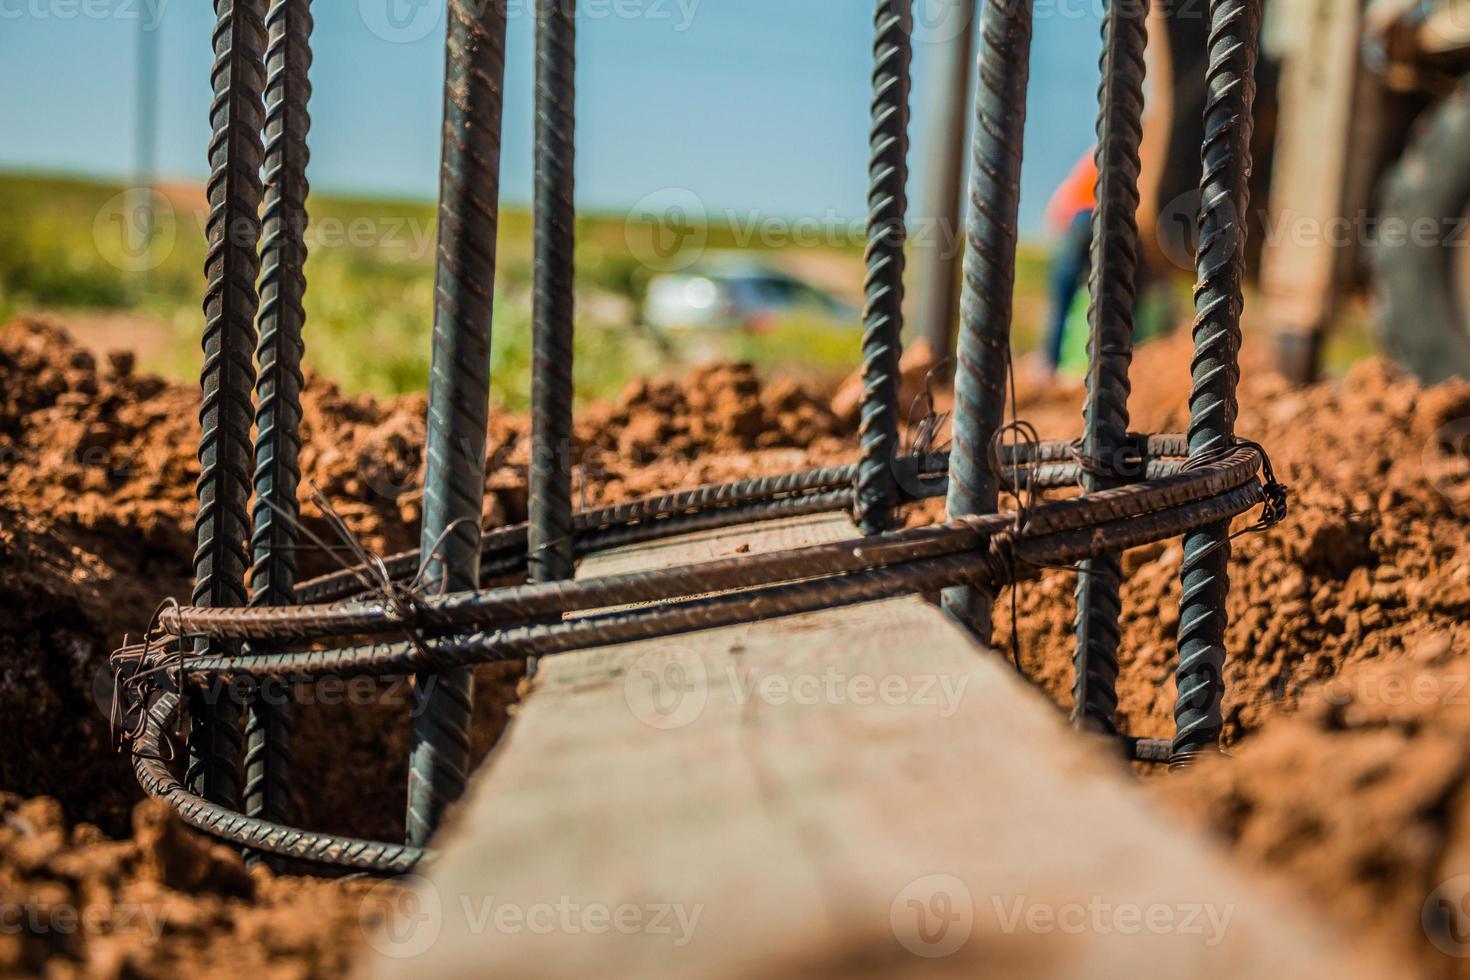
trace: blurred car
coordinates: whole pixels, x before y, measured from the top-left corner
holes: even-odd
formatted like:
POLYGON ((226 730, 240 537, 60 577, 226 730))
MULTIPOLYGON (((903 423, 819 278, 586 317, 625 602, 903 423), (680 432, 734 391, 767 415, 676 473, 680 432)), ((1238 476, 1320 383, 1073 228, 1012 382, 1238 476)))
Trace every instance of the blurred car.
POLYGON ((758 332, 778 317, 796 315, 828 320, 838 324, 859 325, 860 312, 820 288, 763 263, 742 257, 715 257, 682 272, 659 275, 650 281, 643 306, 643 317, 647 324, 661 329, 742 330, 758 332))

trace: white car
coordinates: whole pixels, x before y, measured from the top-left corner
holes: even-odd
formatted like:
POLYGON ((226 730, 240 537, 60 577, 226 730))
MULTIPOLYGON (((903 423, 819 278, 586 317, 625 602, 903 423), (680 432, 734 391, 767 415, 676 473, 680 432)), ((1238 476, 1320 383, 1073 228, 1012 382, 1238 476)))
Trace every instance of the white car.
POLYGON ((765 322, 779 315, 806 314, 830 320, 857 324, 859 312, 819 288, 758 262, 741 259, 703 263, 684 272, 659 275, 649 283, 643 309, 645 322, 658 328, 673 329, 759 330, 765 322))

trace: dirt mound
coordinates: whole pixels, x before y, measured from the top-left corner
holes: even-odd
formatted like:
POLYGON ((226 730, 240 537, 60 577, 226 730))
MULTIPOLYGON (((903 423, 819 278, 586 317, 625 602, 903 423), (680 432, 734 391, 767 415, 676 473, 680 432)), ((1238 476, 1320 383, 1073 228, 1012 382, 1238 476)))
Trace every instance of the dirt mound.
MULTIPOLYGON (((122 834, 136 789, 122 758, 111 752, 100 700, 108 694, 105 659, 127 632, 139 633, 160 598, 190 594, 198 398, 194 389, 135 373, 128 354, 114 353, 100 363, 52 322, 22 319, 0 329, 0 549, 0 606, 13 611, 0 624, 0 714, 13 721, 19 738, 0 757, 0 788, 58 797, 71 815, 122 834)), ((788 382, 761 386, 749 365, 724 365, 695 371, 681 381, 631 384, 616 403, 579 412, 573 453, 579 497, 591 505, 664 489, 798 467, 805 458, 836 459, 846 451, 846 433, 819 398, 788 382)), ((417 545, 426 406, 422 395, 396 399, 348 398, 329 382, 312 377, 303 394, 302 482, 319 487, 364 545, 383 554, 417 545)), ((304 818, 326 829, 365 834, 392 832, 401 822, 406 689, 390 682, 362 700, 384 703, 385 711, 361 710, 321 691, 301 713, 298 763, 314 790, 300 799, 304 818), (355 772, 382 771, 366 801, 355 772)), ((485 519, 493 524, 525 519, 529 420, 492 411, 485 519)), ((515 667, 486 666, 475 745, 483 752, 502 726, 516 679, 515 667)), ((333 559, 318 552, 301 553, 303 575, 331 570, 333 559)), ((327 522, 307 507, 307 526, 329 540, 327 522)))
POLYGON ((324 882, 276 878, 261 867, 249 872, 233 849, 210 842, 187 829, 166 805, 151 800, 138 805, 132 815, 132 837, 123 841, 110 840, 91 824, 68 825, 57 802, 43 798, 25 801, 0 792, 0 908, 6 918, 0 931, 0 974, 97 977, 285 973, 296 976, 341 975, 352 961, 365 930, 373 928, 381 911, 371 882, 324 882))
MULTIPOLYGON (((1423 388, 1379 361, 1363 362, 1344 380, 1294 392, 1259 367, 1259 354, 1247 346, 1240 433, 1263 443, 1293 494, 1289 519, 1268 533, 1237 538, 1232 565, 1226 734, 1235 758, 1154 782, 1159 797, 1223 836, 1248 863, 1286 874, 1341 922, 1420 959, 1429 974, 1469 961, 1446 955, 1470 921, 1470 883, 1456 876, 1470 855, 1470 428, 1470 383, 1423 388)), ((55 803, 0 798, 0 908, 98 905, 112 911, 154 901, 180 923, 154 948, 104 936, 0 935, 0 973, 54 967, 108 975, 173 971, 228 948, 244 968, 340 972, 361 932, 353 925, 363 886, 243 875, 234 856, 183 832, 156 807, 128 816, 138 793, 95 704, 106 654, 126 631, 138 631, 162 595, 187 596, 191 569, 196 393, 134 372, 125 354, 94 360, 51 324, 25 320, 0 330, 0 608, 0 713, 19 735, 0 757, 0 788, 58 797, 71 817, 90 822, 66 828, 55 803)), ((761 384, 748 366, 707 367, 678 382, 634 382, 615 403, 579 412, 573 456, 579 497, 589 506, 667 488, 852 458, 854 434, 819 394, 790 383, 761 384)), ((303 468, 368 546, 385 553, 415 544, 424 433, 424 400, 351 398, 313 377, 305 393, 303 468)), ((298 811, 304 824, 329 830, 391 836, 401 824, 406 713, 390 681, 366 704, 315 704, 300 711, 298 811)), ((1173 543, 1127 553, 1119 722, 1137 736, 1171 733, 1180 551, 1173 543)), ((1019 650, 1024 671, 1064 707, 1070 703, 1074 577, 1051 571, 1017 593, 1019 650)), ((1188 337, 1179 336, 1140 349, 1133 377, 1149 381, 1131 400, 1136 430, 1177 431, 1186 425, 1188 337)), ((526 419, 492 413, 486 518, 497 523, 524 518, 529 445, 526 419)), ((1021 412, 1048 438, 1072 438, 1080 429, 1080 391, 1033 383, 1022 370, 1021 412)), ((513 701, 516 667, 482 672, 475 746, 488 748, 513 701)), ((996 636, 1003 648, 1010 634, 1009 600, 1001 598, 996 636)), ((305 573, 330 569, 328 556, 304 555, 305 573)))
MULTIPOLYGON (((1367 934, 1420 964, 1425 975, 1470 975, 1470 878, 1459 877, 1470 867, 1470 455, 1470 383, 1455 380, 1427 389, 1381 360, 1362 361, 1343 379, 1295 392, 1259 365, 1260 354, 1248 347, 1238 432, 1267 446, 1279 476, 1292 489, 1289 518, 1271 532, 1238 537, 1232 554, 1225 733, 1234 758, 1155 781, 1160 798, 1225 839, 1247 863, 1300 887, 1353 933, 1367 934)), ((1143 737, 1171 735, 1181 548, 1175 541, 1126 553, 1119 716, 1123 729, 1143 737)), ((1021 666, 1061 707, 1071 707, 1074 576, 1051 571, 1018 592, 1021 666)), ((1151 431, 1180 430, 1186 426, 1188 340, 1179 337, 1140 349, 1134 375, 1152 382, 1132 398, 1134 427, 1151 431)), ((1020 412, 1053 438, 1077 433, 1077 396, 1050 389, 1024 393, 1020 412)), ((996 645, 1010 648, 1010 603, 1005 595, 997 605, 996 645)))
MULTIPOLYGON (((1344 380, 1290 392, 1273 374, 1246 374, 1238 432, 1267 446, 1279 478, 1292 488, 1290 516, 1270 533, 1236 537, 1232 552, 1225 739, 1234 742, 1273 715, 1292 708, 1301 694, 1351 663, 1404 655, 1459 628, 1468 610, 1465 578, 1470 572, 1470 546, 1464 457, 1447 451, 1444 432, 1470 414, 1470 383, 1452 382, 1427 390, 1379 360, 1361 362, 1344 380)), ((1172 732, 1174 650, 1182 548, 1174 541, 1133 550, 1126 555, 1119 722, 1134 735, 1155 736, 1172 732)), ((1019 591, 1019 636, 1023 668, 1061 704, 1070 706, 1073 575, 1050 573, 1019 591)), ((1133 412, 1140 427, 1156 431, 1185 425, 1181 409, 1146 406, 1133 412)), ((1178 375, 1167 346, 1140 351, 1139 377, 1178 375)), ((1053 432, 1058 428, 1054 409, 1022 407, 1021 414, 1053 432)), ((998 605, 996 640, 1009 643, 1009 603, 998 605)))

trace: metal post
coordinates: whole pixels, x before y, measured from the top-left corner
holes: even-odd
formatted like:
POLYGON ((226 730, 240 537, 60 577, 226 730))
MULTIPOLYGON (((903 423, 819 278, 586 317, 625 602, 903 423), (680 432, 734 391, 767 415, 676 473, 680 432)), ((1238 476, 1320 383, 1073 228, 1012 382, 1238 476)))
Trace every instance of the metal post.
POLYGON ((898 484, 894 466, 899 436, 899 367, 903 329, 904 262, 910 75, 912 52, 912 0, 877 0, 874 18, 875 32, 871 115, 863 354, 863 396, 861 405, 860 456, 856 485, 856 517, 865 534, 890 529, 898 501, 898 484))
POLYGON ((543 582, 573 577, 573 524, 571 472, 573 401, 573 345, 575 214, 574 196, 575 58, 575 0, 539 0, 536 33, 536 81, 532 405, 532 464, 529 478, 528 567, 530 581, 543 582))
POLYGON ((962 255, 963 190, 965 185, 966 126, 970 103, 975 36, 976 0, 948 0, 957 16, 963 18, 960 31, 941 46, 934 73, 935 85, 926 111, 930 126, 924 218, 936 224, 927 246, 915 250, 919 264, 916 333, 927 341, 936 359, 951 357, 955 347, 955 327, 959 312, 959 278, 962 255))
MULTIPOLYGON (((1247 208, 1255 66, 1260 18, 1259 0, 1211 0, 1200 225, 1190 406, 1189 449, 1192 460, 1227 448, 1234 443, 1247 208)), ((1185 535, 1184 548, 1173 760, 1179 763, 1218 746, 1221 729, 1228 582, 1229 522, 1221 522, 1185 535)))
MULTIPOLYGON (((259 329, 253 530, 252 605, 269 606, 295 603, 299 467, 304 309, 307 214, 306 210, 311 48, 311 0, 275 0, 265 20, 269 41, 267 52, 264 234, 259 329)), ((278 823, 288 822, 291 719, 289 683, 271 682, 252 700, 246 722, 244 813, 278 823)))
MULTIPOLYGON (((496 251, 506 23, 505 4, 450 0, 447 16, 445 99, 438 218, 439 222, 422 543, 425 582, 451 591, 477 588, 485 471, 492 303, 496 251)), ((432 834, 445 806, 461 795, 467 776, 473 671, 463 668, 416 675, 406 825, 408 844, 422 846, 432 834)))
MULTIPOLYGON (((1096 159, 1098 173, 1095 208, 1092 217, 1089 362, 1082 455, 1082 487, 1090 493, 1142 477, 1128 472, 1120 455, 1127 441, 1129 381, 1138 242, 1139 163, 1148 6, 1146 0, 1108 0, 1103 16, 1096 159)), ((1114 733, 1117 691, 1121 569, 1119 554, 1111 553, 1082 561, 1077 586, 1076 634, 1073 723, 1108 734, 1114 733)))
MULTIPOLYGON (((250 487, 251 436, 259 258, 264 70, 266 39, 264 27, 265 0, 215 0, 213 87, 208 201, 204 350, 196 536, 194 604, 204 606, 245 606, 250 487)), ((240 792, 241 708, 227 693, 192 696, 187 782, 209 800, 238 809, 240 792)))
MULTIPOLYGON (((1020 180, 1032 20, 1031 0, 986 0, 981 13, 979 67, 970 177, 970 205, 967 220, 953 431, 947 511, 951 518, 996 512, 1000 483, 988 464, 989 445, 1003 422, 1007 383, 1020 180)), ((990 639, 992 596, 984 589, 966 586, 945 590, 943 608, 987 643, 990 639)))
POLYGON ((143 267, 135 273, 146 280, 149 273, 148 266, 154 256, 154 240, 157 234, 154 193, 156 171, 159 31, 162 27, 139 17, 136 78, 135 83, 135 147, 134 182, 126 212, 129 218, 125 231, 138 234, 139 256, 144 260, 143 267))

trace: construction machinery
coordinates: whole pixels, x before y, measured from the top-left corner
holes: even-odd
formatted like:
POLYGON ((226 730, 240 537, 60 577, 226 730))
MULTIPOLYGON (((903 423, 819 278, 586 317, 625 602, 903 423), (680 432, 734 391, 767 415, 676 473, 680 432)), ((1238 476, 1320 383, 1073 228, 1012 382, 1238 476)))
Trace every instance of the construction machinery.
POLYGON ((1470 0, 1277 0, 1267 5, 1262 56, 1278 65, 1274 118, 1256 120, 1273 149, 1265 204, 1253 223, 1259 236, 1262 319, 1273 336, 1278 368, 1295 383, 1310 381, 1320 369, 1324 336, 1350 299, 1366 294, 1381 348, 1426 382, 1470 374, 1470 0))

